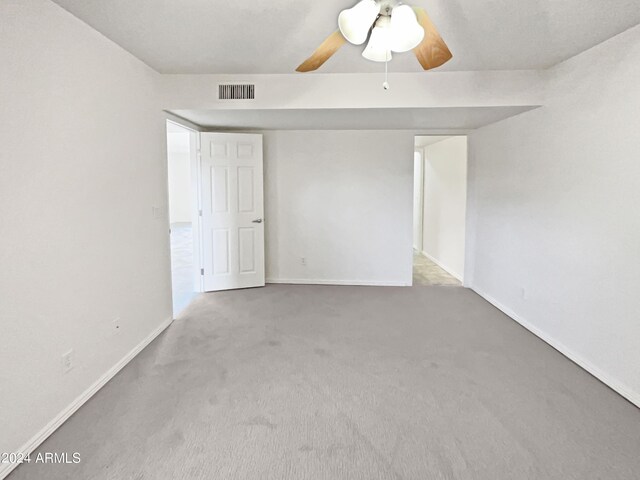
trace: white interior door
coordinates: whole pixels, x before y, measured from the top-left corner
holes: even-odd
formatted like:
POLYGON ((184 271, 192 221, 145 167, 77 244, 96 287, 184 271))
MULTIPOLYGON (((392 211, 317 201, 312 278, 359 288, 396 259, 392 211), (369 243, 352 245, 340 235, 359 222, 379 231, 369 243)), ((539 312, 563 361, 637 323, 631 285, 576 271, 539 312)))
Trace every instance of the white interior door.
POLYGON ((261 286, 265 286, 263 180, 263 163, 262 134, 201 133, 201 205, 202 271, 204 292, 261 286))

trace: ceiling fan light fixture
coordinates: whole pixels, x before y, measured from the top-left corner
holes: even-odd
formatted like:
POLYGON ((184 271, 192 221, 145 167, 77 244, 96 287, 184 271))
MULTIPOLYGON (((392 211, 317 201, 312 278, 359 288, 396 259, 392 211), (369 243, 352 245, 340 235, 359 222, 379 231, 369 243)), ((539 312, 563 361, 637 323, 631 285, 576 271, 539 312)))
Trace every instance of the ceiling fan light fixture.
POLYGON ((366 40, 371 26, 380 12, 380 8, 375 0, 362 0, 353 7, 340 12, 338 20, 338 24, 340 31, 346 40, 355 45, 362 45, 366 40))
POLYGON ((390 61, 392 58, 391 47, 391 33, 389 16, 381 16, 377 21, 372 31, 368 44, 362 54, 362 56, 366 59, 377 62, 383 62, 390 61))
MULTIPOLYGON (((424 8, 403 5, 401 0, 360 0, 352 8, 341 11, 338 18, 338 29, 329 35, 310 56, 295 69, 299 72, 309 72, 317 70, 343 46, 348 43, 362 46, 370 38, 363 55, 366 59, 382 62, 391 60, 392 52, 400 53, 412 50, 421 66, 426 71, 437 68, 450 60, 453 55, 424 8)), ((389 70, 385 64, 385 73, 389 70)))
POLYGON ((390 47, 392 51, 400 53, 411 50, 418 46, 424 38, 425 34, 424 28, 419 24, 416 15, 411 7, 407 5, 401 5, 394 8, 392 12, 390 24, 390 47))

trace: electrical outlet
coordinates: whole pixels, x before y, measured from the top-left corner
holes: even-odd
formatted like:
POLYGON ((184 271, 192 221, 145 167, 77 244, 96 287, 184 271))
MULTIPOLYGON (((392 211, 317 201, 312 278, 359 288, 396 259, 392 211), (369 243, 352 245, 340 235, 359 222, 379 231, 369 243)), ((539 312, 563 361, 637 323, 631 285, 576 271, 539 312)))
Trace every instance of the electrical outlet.
POLYGON ((63 374, 66 374, 74 368, 75 364, 75 357, 74 350, 72 349, 62 355, 62 368, 63 374))
POLYGON ((307 265, 305 256, 300 258, 301 265, 305 266, 307 265))
POLYGON ((121 330, 121 321, 120 317, 117 317, 112 320, 112 335, 116 336, 120 334, 121 330))

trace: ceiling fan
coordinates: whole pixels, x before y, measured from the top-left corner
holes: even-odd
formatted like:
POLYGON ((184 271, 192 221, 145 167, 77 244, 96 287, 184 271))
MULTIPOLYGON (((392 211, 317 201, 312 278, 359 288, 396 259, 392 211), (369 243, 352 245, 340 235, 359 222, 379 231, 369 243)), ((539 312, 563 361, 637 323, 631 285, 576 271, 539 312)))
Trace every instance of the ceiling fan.
POLYGON ((357 45, 362 45, 369 39, 368 43, 362 54, 364 58, 378 62, 388 62, 392 57, 392 52, 402 53, 412 49, 424 70, 428 70, 441 66, 452 58, 452 54, 424 9, 403 4, 398 0, 360 0, 354 7, 341 11, 338 18, 339 29, 330 35, 296 70, 300 72, 308 72, 316 70, 321 66, 347 42, 357 45))

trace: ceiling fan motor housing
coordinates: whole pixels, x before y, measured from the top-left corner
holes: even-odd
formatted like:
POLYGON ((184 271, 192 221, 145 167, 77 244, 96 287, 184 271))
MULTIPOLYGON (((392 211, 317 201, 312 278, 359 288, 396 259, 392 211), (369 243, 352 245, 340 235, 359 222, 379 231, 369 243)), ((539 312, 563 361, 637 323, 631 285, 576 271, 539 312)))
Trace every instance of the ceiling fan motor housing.
POLYGON ((398 0, 376 0, 376 2, 380 7, 380 15, 391 16, 393 8, 400 5, 402 3, 398 0))

